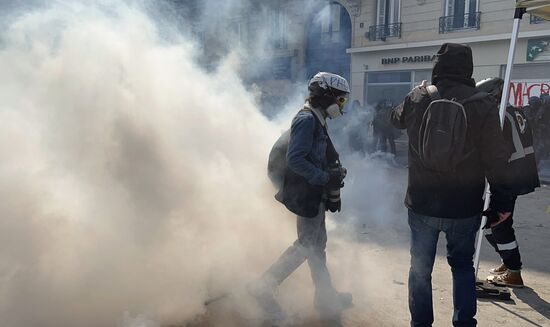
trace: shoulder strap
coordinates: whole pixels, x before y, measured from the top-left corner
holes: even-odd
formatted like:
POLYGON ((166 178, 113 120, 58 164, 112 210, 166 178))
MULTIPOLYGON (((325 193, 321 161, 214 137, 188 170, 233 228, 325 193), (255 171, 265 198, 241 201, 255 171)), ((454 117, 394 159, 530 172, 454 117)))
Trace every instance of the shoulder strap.
POLYGON ((467 103, 481 100, 489 96, 490 95, 486 92, 479 92, 463 100, 459 101, 463 105, 467 103))
POLYGON ((433 102, 434 101, 441 99, 441 97, 438 91, 436 86, 434 85, 430 85, 426 87, 428 94, 433 102))
POLYGON ((326 150, 327 160, 329 163, 333 163, 334 162, 339 161, 339 155, 334 146, 330 137, 328 133, 327 134, 327 148, 326 150))

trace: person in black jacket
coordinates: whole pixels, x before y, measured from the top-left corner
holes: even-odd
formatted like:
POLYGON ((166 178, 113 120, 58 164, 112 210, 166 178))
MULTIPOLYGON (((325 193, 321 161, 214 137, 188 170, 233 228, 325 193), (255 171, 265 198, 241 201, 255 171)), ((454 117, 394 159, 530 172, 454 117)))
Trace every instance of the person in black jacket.
MULTIPOLYGON (((511 181, 510 185, 514 195, 511 203, 512 213, 506 220, 485 229, 485 237, 501 257, 503 264, 489 271, 493 275, 488 278, 496 283, 514 287, 523 287, 524 283, 521 276, 521 258, 513 226, 513 209, 515 205, 516 196, 532 193, 540 185, 533 145, 533 136, 530 122, 521 110, 512 106, 508 106, 505 115, 503 131, 507 148, 511 154, 505 169, 511 181)), ((500 78, 492 78, 481 81, 477 85, 478 91, 487 92, 495 104, 500 104, 504 81, 500 78)))
POLYGON ((375 116, 373 122, 373 128, 377 129, 378 143, 377 142, 378 148, 381 152, 387 152, 387 145, 389 142, 390 150, 393 155, 396 155, 395 132, 394 128, 390 122, 390 114, 391 110, 394 106, 391 100, 385 99, 378 103, 378 104, 375 108, 375 116))
MULTIPOLYGON (((431 275, 435 258, 439 232, 445 232, 447 242, 447 259, 452 271, 453 280, 454 326, 476 326, 476 304, 475 277, 473 263, 476 233, 480 226, 486 177, 491 187, 491 206, 502 219, 510 215, 510 195, 503 169, 510 155, 506 149, 495 104, 486 97, 476 101, 465 103, 464 108, 467 119, 466 143, 472 152, 450 173, 442 173, 425 168, 416 149, 419 143, 419 131, 423 115, 431 101, 425 81, 409 93, 402 104, 392 109, 391 120, 395 127, 406 130, 409 138, 409 178, 405 204, 408 209, 408 219, 411 230, 411 264, 408 283, 411 326, 431 326, 433 322, 433 313, 431 275)), ((472 49, 466 45, 447 43, 442 45, 437 54, 432 73, 432 81, 443 99, 467 99, 477 93, 472 75, 473 71, 472 49)))
POLYGON ((538 116, 538 120, 540 133, 540 141, 542 150, 541 153, 541 158, 538 160, 548 160, 550 155, 550 95, 546 94, 541 94, 540 98, 541 102, 540 113, 538 116))

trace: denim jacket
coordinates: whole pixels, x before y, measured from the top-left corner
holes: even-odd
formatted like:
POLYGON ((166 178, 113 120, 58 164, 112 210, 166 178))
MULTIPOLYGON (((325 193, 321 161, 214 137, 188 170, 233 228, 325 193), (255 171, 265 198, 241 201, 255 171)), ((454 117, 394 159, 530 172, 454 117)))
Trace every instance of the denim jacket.
POLYGON ((328 164, 326 154, 328 136, 327 136, 319 122, 324 125, 324 120, 318 120, 313 111, 300 111, 295 117, 292 122, 290 139, 287 156, 288 167, 297 174, 303 177, 312 185, 323 186, 328 182, 329 176, 327 169, 328 164))
MULTIPOLYGON (((324 118, 317 113, 313 109, 310 111, 300 111, 292 121, 289 144, 287 154, 287 160, 288 168, 286 171, 283 186, 279 191, 275 197, 279 201, 285 205, 292 212, 303 217, 313 217, 317 216, 324 194, 324 185, 329 181, 329 174, 327 170, 328 163, 327 162, 326 151, 328 143, 328 137, 322 124, 324 124, 324 118)), ((307 103, 305 109, 311 109, 307 103)))

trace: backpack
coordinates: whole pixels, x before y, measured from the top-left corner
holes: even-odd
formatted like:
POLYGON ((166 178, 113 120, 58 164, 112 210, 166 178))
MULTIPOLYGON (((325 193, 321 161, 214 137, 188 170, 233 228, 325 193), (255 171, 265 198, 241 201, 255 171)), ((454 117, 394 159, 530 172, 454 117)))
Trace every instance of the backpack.
POLYGON ((268 171, 268 176, 273 184, 277 189, 281 189, 283 185, 285 173, 287 168, 287 162, 286 157, 290 139, 290 129, 286 130, 274 144, 269 154, 267 169, 268 171))
POLYGON ((431 85, 427 88, 431 101, 423 115, 419 131, 418 146, 418 154, 421 162, 425 168, 431 170, 442 173, 455 171, 456 167, 470 155, 473 151, 472 147, 467 141, 468 122, 466 112, 463 105, 469 102, 480 100, 488 96, 488 93, 482 92, 477 93, 466 99, 459 101, 452 99, 443 99, 435 86, 431 85))

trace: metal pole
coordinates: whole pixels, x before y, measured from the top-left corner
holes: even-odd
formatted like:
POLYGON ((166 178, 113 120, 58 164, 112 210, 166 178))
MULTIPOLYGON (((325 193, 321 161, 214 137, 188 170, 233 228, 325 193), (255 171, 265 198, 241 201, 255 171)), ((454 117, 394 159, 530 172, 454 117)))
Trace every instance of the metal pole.
MULTIPOLYGON (((476 248, 475 256, 474 261, 475 275, 477 279, 478 267, 479 269, 480 253, 483 237, 483 225, 484 227, 488 219, 484 216, 482 216, 482 218, 480 228, 478 232, 476 248)), ((490 188, 488 183, 486 183, 485 194, 484 204, 483 211, 487 210, 489 206, 490 202, 490 188)))
POLYGON ((510 45, 506 70, 504 80, 502 96, 500 106, 500 112, 499 110, 501 127, 502 127, 504 123, 505 111, 508 105, 509 101, 509 92, 510 88, 509 86, 511 79, 511 75, 513 68, 513 64, 515 55, 515 51, 518 37, 521 18, 526 9, 522 8, 517 8, 516 11, 510 45), (518 18, 518 11, 520 11, 520 15, 518 18))
MULTIPOLYGON (((505 111, 509 101, 509 87, 515 54, 515 52, 521 20, 526 10, 525 8, 516 8, 508 56, 508 58, 504 80, 502 96, 499 109, 499 115, 501 127, 503 127, 505 115, 505 111)), ((487 218, 483 215, 478 235, 476 249, 474 260, 475 275, 477 279, 478 268, 479 268, 480 253, 483 237, 483 226, 487 223, 487 218)), ((484 211, 489 208, 490 200, 490 188, 488 183, 486 183, 484 206, 484 211)))

